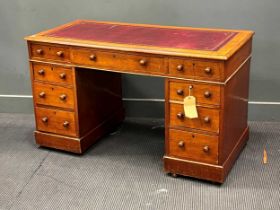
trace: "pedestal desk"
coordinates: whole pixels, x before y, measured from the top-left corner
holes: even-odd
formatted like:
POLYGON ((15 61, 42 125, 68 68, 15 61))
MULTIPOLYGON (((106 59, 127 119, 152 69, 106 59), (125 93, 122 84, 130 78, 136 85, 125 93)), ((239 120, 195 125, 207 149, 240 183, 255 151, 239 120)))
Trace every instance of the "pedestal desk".
POLYGON ((253 32, 241 30, 208 29, 135 24, 78 20, 50 30, 26 37, 29 51, 29 57, 36 123, 35 140, 39 145, 76 153, 82 153, 96 141, 124 119, 124 112, 122 100, 121 73, 154 76, 165 78, 165 154, 163 158, 165 171, 174 175, 178 174, 223 183, 225 178, 248 139, 248 126, 247 121, 249 73, 253 32), (184 100, 188 95, 196 99, 193 107, 199 115, 195 118, 189 118, 184 100))

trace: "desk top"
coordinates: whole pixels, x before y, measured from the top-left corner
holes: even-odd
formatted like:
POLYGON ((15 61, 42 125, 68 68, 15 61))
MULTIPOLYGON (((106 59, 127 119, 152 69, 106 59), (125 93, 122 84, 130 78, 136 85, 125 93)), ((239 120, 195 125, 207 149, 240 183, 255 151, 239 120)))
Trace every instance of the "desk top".
POLYGON ((183 27, 166 26, 135 24, 108 22, 103 22, 84 20, 78 20, 25 38, 30 41, 36 41, 87 47, 110 49, 151 53, 156 54, 162 54, 182 56, 209 58, 226 60, 253 35, 252 31, 231 30, 219 29, 207 29, 183 27))

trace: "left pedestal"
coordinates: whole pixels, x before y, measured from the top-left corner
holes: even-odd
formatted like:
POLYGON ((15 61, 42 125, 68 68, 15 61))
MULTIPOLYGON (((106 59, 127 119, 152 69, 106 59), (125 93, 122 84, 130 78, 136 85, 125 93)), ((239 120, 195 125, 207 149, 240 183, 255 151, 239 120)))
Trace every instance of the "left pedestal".
POLYGON ((122 101, 121 74, 81 68, 76 68, 66 65, 46 62, 38 62, 32 61, 30 64, 30 71, 32 83, 35 116, 36 120, 36 125, 35 138, 38 145, 81 154, 102 136, 110 131, 123 120, 124 116, 122 101))

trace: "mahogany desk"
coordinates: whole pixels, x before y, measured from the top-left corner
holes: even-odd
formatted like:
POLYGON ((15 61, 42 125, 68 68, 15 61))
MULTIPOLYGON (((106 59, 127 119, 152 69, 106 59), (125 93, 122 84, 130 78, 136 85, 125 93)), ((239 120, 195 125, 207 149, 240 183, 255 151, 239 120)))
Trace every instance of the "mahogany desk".
POLYGON ((247 111, 248 105, 248 88, 250 63, 253 31, 205 29, 106 22, 78 20, 50 30, 26 37, 28 43, 31 79, 32 83, 36 124, 35 139, 39 145, 77 153, 82 153, 98 139, 123 120, 124 116, 121 89, 121 73, 165 77, 165 154, 163 158, 165 171, 174 175, 179 174, 222 183, 248 139, 247 111), (193 119, 188 118, 184 110, 183 99, 190 94, 195 97, 196 101, 195 107, 198 112, 198 117, 193 119))

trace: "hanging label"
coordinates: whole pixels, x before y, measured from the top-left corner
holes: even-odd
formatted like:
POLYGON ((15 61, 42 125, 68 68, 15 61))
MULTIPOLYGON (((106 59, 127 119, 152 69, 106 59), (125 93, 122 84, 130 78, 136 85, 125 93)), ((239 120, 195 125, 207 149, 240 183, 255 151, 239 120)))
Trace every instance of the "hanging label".
POLYGON ((184 109, 185 115, 186 117, 191 119, 196 118, 198 118, 198 114, 196 106, 196 98, 193 96, 188 96, 184 98, 184 109))
POLYGON ((193 85, 190 85, 189 88, 189 94, 186 98, 185 96, 183 103, 184 101, 184 109, 185 115, 186 117, 191 119, 196 118, 198 118, 198 114, 196 106, 196 98, 193 96, 192 95, 193 85))

